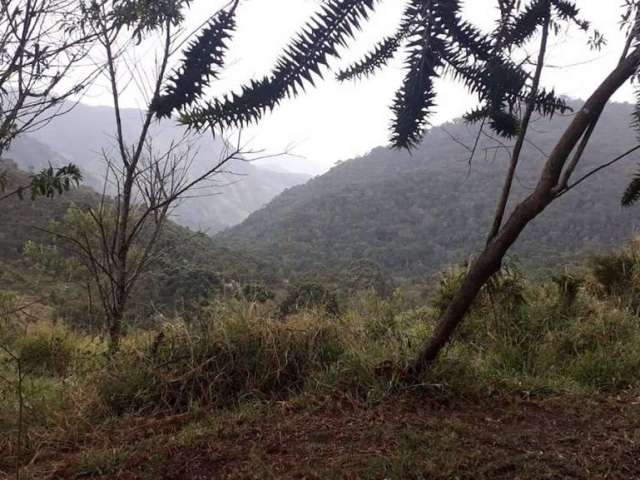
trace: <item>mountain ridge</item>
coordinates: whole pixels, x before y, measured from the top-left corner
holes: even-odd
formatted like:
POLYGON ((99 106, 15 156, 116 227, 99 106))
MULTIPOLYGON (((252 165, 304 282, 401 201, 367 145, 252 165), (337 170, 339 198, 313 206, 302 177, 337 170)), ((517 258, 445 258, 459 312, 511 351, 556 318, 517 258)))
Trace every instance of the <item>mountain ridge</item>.
MULTIPOLYGON (((280 260, 294 274, 306 273, 332 265, 341 266, 358 259, 373 260, 398 278, 429 275, 452 263, 464 261, 484 242, 502 185, 508 160, 505 142, 484 136, 480 138, 473 161, 470 154, 478 133, 459 119, 429 130, 420 146, 412 154, 379 146, 364 156, 342 162, 324 174, 280 194, 264 208, 253 213, 242 223, 215 236, 224 245, 245 249, 253 254, 280 260)), ((531 264, 550 264, 561 259, 571 259, 620 244, 634 234, 637 223, 633 209, 623 210, 620 206, 620 196, 636 168, 634 160, 628 159, 561 199, 530 226, 516 245, 515 254, 531 264)), ((575 178, 638 143, 630 127, 633 106, 619 103, 608 106, 575 178)), ((530 192, 538 177, 545 158, 570 120, 571 115, 558 115, 550 121, 536 119, 532 126, 530 143, 525 146, 514 188, 513 199, 521 199, 530 192)), ((570 101, 575 111, 581 107, 579 101, 570 101)))

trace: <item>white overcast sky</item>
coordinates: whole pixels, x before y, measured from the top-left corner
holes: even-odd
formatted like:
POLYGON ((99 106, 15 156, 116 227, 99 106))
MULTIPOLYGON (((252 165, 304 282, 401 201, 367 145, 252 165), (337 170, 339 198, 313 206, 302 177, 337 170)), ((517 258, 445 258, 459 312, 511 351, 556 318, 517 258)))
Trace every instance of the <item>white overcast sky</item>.
MULTIPOLYGON (((390 118, 389 106, 402 77, 402 62, 398 61, 381 72, 376 78, 353 83, 339 84, 329 76, 297 99, 285 101, 278 110, 244 134, 254 148, 265 149, 269 152, 279 152, 289 148, 301 158, 288 157, 279 161, 287 170, 317 174, 327 170, 337 161, 364 154, 373 148, 387 143, 390 118)), ((235 88, 244 81, 268 72, 282 48, 318 7, 318 0, 243 0, 238 12, 238 27, 228 59, 229 66, 220 82, 214 88, 214 92, 223 92, 235 88)), ((624 41, 618 29, 622 0, 577 0, 584 17, 606 36, 609 44, 600 52, 591 51, 585 46, 586 35, 576 31, 565 32, 553 41, 544 78, 545 87, 555 87, 558 93, 581 98, 587 97, 618 60, 624 41)), ((380 37, 393 31, 400 16, 403 2, 399 0, 380 0, 380 8, 364 29, 362 38, 338 65, 347 64, 349 59, 357 59, 380 37)), ((436 125, 459 116, 474 102, 463 88, 443 79, 440 83, 437 113, 431 120, 436 125)), ((465 0, 466 17, 488 28, 495 18, 495 0, 465 0)), ((227 0, 194 0, 188 23, 195 27, 224 4, 227 0)), ((94 104, 108 104, 108 97, 98 89, 90 93, 83 101, 94 104)), ((126 106, 143 107, 140 96, 131 91, 126 98, 126 106)), ((615 100, 632 102, 633 94, 631 87, 626 87, 616 95, 615 100)))

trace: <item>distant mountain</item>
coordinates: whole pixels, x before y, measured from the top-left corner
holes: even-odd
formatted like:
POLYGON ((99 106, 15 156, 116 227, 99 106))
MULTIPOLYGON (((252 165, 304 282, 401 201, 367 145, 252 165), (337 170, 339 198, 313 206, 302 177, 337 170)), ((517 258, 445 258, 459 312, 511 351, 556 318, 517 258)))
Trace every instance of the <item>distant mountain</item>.
MULTIPOLYGON (((469 160, 479 130, 459 120, 429 130, 420 146, 411 153, 380 147, 363 157, 343 162, 325 174, 284 192, 241 224, 218 234, 216 238, 224 244, 249 251, 264 258, 276 259, 293 273, 304 273, 343 266, 357 259, 372 260, 397 277, 413 277, 431 274, 447 264, 463 261, 482 244, 487 233, 503 181, 508 161, 505 145, 512 142, 481 136, 474 158, 469 160)), ((636 155, 594 177, 556 203, 525 231, 515 248, 517 256, 528 265, 549 265, 618 244, 632 235, 640 219, 639 209, 621 209, 620 197, 637 165, 636 155)), ((577 176, 635 145, 638 139, 630 127, 633 105, 613 104, 608 107, 588 149, 577 176)), ((515 198, 522 198, 532 189, 546 157, 572 116, 559 114, 550 121, 536 119, 516 177, 515 198)))
MULTIPOLYGON (((25 170, 42 168, 50 163, 56 165, 72 162, 81 167, 87 185, 99 191, 102 187, 105 170, 104 154, 112 154, 115 150, 113 137, 114 127, 113 110, 109 107, 95 107, 80 104, 68 113, 58 118, 43 128, 17 140, 7 156, 15 161, 25 170)), ((287 188, 303 183, 309 179, 308 175, 274 171, 241 161, 234 161, 225 167, 225 172, 194 193, 191 198, 184 200, 175 212, 175 220, 183 225, 211 233, 239 223, 287 188)), ((220 142, 206 136, 192 139, 190 146, 195 155, 191 170, 193 175, 204 171, 218 159, 222 149, 220 142)), ((153 126, 152 133, 153 142, 160 151, 167 148, 171 141, 181 138, 183 132, 182 127, 167 121, 153 126)), ((122 116, 125 135, 132 144, 139 133, 143 112, 135 109, 123 109, 122 116)))

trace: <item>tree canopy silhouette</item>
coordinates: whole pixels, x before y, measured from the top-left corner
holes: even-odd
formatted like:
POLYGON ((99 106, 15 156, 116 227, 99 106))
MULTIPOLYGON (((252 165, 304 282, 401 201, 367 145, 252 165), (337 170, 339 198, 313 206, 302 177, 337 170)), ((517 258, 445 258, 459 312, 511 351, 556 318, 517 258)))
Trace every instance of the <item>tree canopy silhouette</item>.
MULTIPOLYGON (((474 122, 487 121, 493 130, 505 136, 516 136, 519 126, 517 107, 524 100, 533 100, 536 111, 544 115, 567 110, 566 104, 551 91, 532 91, 531 76, 523 62, 515 63, 510 53, 533 38, 548 17, 555 29, 571 22, 587 32, 590 24, 579 17, 579 11, 574 2, 563 0, 535 0, 518 11, 513 1, 498 1, 502 20, 492 32, 485 33, 462 17, 460 0, 413 0, 408 2, 394 34, 384 38, 361 60, 339 71, 336 77, 342 81, 371 76, 400 54, 405 56, 405 77, 396 94, 392 108, 394 116, 391 134, 392 143, 398 147, 410 148, 420 141, 436 106, 437 93, 433 82, 438 78, 450 77, 462 83, 479 98, 478 106, 467 113, 467 119, 474 122)), ((332 0, 327 2, 283 51, 271 73, 251 81, 240 90, 216 99, 200 102, 204 86, 218 71, 233 28, 237 4, 218 13, 185 52, 184 59, 165 95, 156 106, 157 113, 164 116, 179 110, 183 122, 195 127, 242 127, 256 121, 286 98, 298 95, 329 71, 329 61, 336 58, 357 39, 357 32, 382 2, 375 0, 332 0)), ((595 41, 600 37, 593 32, 595 41)))

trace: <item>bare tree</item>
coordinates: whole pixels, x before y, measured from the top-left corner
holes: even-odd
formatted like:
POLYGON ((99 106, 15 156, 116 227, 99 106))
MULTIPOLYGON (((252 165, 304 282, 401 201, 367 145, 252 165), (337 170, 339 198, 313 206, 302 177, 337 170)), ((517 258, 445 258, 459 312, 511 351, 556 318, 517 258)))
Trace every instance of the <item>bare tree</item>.
POLYGON ((64 102, 81 92, 96 72, 84 70, 85 76, 80 73, 81 62, 87 58, 96 36, 86 30, 83 2, 76 0, 0 0, 0 156, 17 136, 42 126, 70 106, 64 102))
MULTIPOLYGON (((16 137, 42 126, 74 105, 68 99, 81 92, 96 74, 94 69, 86 69, 82 64, 91 49, 95 37, 84 28, 83 2, 78 0, 0 0, 0 158, 4 154, 16 137)), ((73 164, 61 169, 51 170, 45 169, 35 176, 31 184, 18 186, 0 199, 15 195, 21 196, 23 191, 29 189, 34 196, 40 195, 40 187, 46 183, 55 187, 48 192, 64 191, 56 187, 78 182, 81 177, 73 164)), ((6 189, 6 172, 0 172, 0 194, 6 189)))
POLYGON ((110 90, 115 119, 114 151, 102 151, 106 165, 105 184, 100 205, 73 212, 64 227, 53 233, 64 240, 82 261, 91 275, 100 297, 107 322, 112 350, 117 350, 122 335, 123 321, 131 295, 139 279, 158 252, 158 241, 174 208, 185 195, 223 170, 225 165, 234 159, 243 160, 248 152, 243 152, 239 137, 234 146, 227 145, 206 171, 194 175, 191 168, 195 154, 189 133, 185 130, 183 136, 170 142, 169 147, 157 148, 152 138, 155 113, 151 107, 161 98, 168 74, 171 57, 183 42, 179 29, 183 16, 180 6, 185 7, 188 2, 140 4, 138 9, 121 9, 116 2, 95 5, 91 13, 91 22, 105 57, 105 74, 110 90), (141 121, 140 131, 132 141, 126 136, 122 118, 122 97, 127 88, 143 88, 149 86, 143 93, 148 100, 148 107, 141 121), (157 35, 162 38, 153 69, 146 69, 142 63, 131 62, 136 50, 147 35, 157 35))

